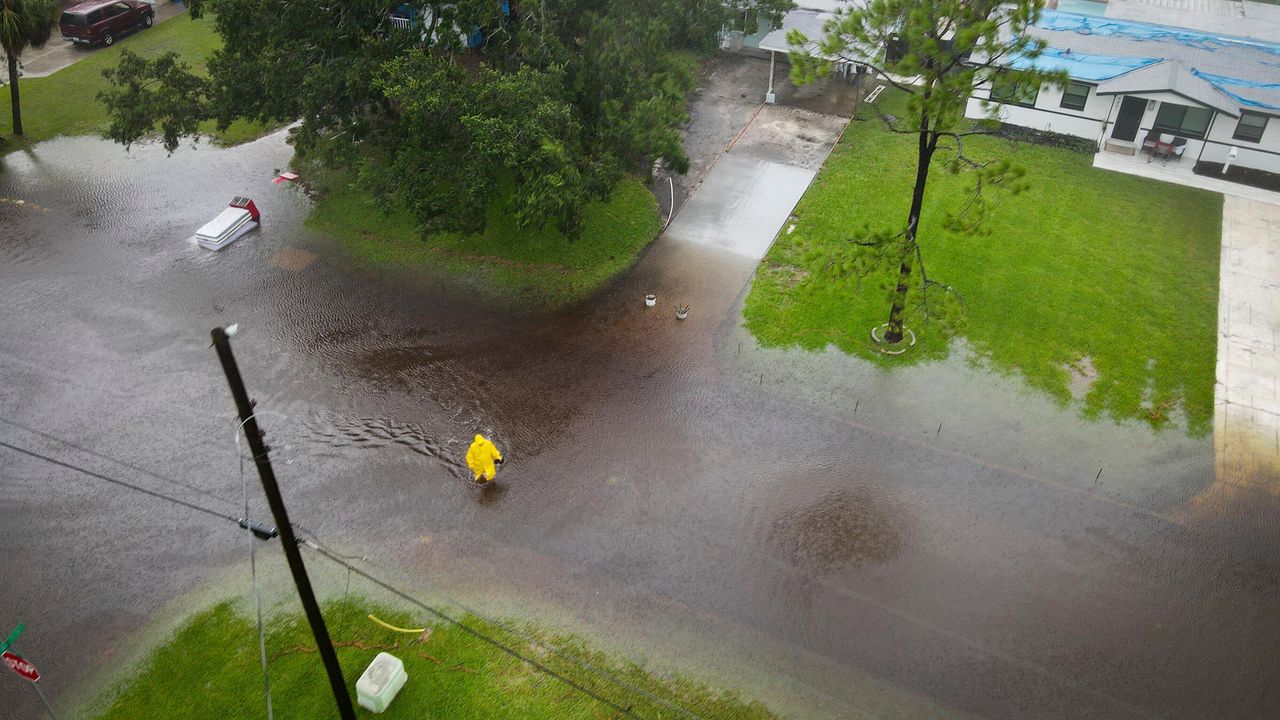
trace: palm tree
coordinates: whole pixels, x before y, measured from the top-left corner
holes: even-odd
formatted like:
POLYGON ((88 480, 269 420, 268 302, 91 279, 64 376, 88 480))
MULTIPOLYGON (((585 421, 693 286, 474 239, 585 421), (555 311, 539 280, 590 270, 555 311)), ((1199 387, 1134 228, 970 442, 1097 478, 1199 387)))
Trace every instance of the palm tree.
POLYGON ((18 58, 28 47, 40 49, 49 39, 60 18, 60 7, 56 0, 0 0, 0 45, 7 57, 12 111, 13 131, 14 135, 23 135, 20 111, 18 58))

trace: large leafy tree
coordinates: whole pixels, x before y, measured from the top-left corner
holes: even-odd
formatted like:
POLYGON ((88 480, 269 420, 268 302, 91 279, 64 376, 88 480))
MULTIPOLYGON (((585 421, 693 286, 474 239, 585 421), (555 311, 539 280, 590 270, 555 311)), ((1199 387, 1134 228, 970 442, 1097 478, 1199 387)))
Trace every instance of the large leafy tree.
MULTIPOLYGON (((993 188, 1020 189, 1020 171, 1004 160, 981 160, 966 156, 964 138, 996 131, 998 106, 985 104, 987 120, 977 123, 965 119, 966 105, 976 86, 995 81, 1006 87, 1038 87, 1046 83, 1064 84, 1066 75, 1035 68, 1035 60, 1043 50, 1043 43, 1025 32, 1043 10, 1044 0, 871 0, 867 4, 839 11, 825 28, 826 36, 817 44, 818 52, 812 55, 804 50, 813 44, 797 30, 790 35, 794 80, 805 83, 830 70, 836 62, 850 62, 869 68, 872 75, 909 94, 905 117, 883 117, 892 131, 914 135, 918 143, 911 202, 905 223, 888 230, 871 230, 853 242, 874 248, 897 263, 897 281, 892 290, 888 320, 879 341, 892 346, 903 342, 905 313, 916 264, 923 265, 919 228, 931 166, 940 158, 952 172, 971 172, 976 182, 973 198, 962 211, 948 218, 951 229, 974 232, 990 207, 982 192, 993 188)), ((921 271, 925 302, 932 283, 921 271)))
POLYGON ((58 3, 53 0, 0 0, 0 46, 7 57, 12 114, 13 134, 24 135, 21 117, 19 82, 19 58, 27 48, 41 48, 49 39, 58 23, 61 11, 58 3))
POLYGON ((688 168, 678 124, 685 118, 684 100, 692 79, 687 67, 671 50, 672 21, 654 10, 659 3, 593 2, 585 0, 528 0, 518 21, 491 36, 480 68, 465 70, 465 63, 441 62, 440 56, 417 54, 384 66, 377 87, 396 109, 393 125, 370 143, 361 161, 365 186, 414 210, 426 228, 475 228, 492 199, 510 197, 516 220, 526 227, 552 222, 571 235, 579 228, 586 201, 607 196, 625 173, 646 171, 658 157, 680 172, 688 168))
POLYGON ((348 163, 359 170, 360 181, 386 204, 410 208, 426 228, 475 229, 492 201, 508 199, 521 226, 555 223, 571 234, 578 228, 586 202, 608 195, 624 173, 647 171, 658 158, 679 170, 687 167, 679 132, 692 73, 676 50, 713 45, 724 11, 716 0, 524 0, 505 13, 499 0, 471 0, 422 4, 418 22, 405 28, 388 21, 397 1, 380 0, 190 0, 194 14, 211 13, 223 42, 203 76, 169 56, 146 60, 126 53, 101 96, 113 119, 108 136, 127 144, 161 130, 169 150, 211 118, 223 127, 240 117, 271 125, 302 119, 292 139, 300 154, 323 152, 328 161, 348 163), (485 38, 480 48, 464 49, 461 33, 485 38))
POLYGON ((583 195, 584 178, 578 159, 584 154, 582 126, 563 97, 557 76, 525 68, 507 74, 483 67, 471 77, 458 65, 436 62, 417 54, 398 59, 384 68, 374 84, 398 107, 398 121, 362 159, 361 180, 377 195, 413 212, 427 229, 445 228, 478 229, 491 198, 504 193, 507 184, 514 184, 513 208, 518 222, 532 226, 552 219, 571 229, 577 221, 571 199, 583 195))

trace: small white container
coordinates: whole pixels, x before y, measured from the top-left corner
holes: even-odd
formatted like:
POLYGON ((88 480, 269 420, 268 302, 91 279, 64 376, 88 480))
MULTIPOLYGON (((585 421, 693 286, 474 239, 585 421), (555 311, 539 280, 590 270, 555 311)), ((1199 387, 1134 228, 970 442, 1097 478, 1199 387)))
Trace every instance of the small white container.
POLYGON ((405 684, 408 678, 402 660, 385 652, 380 652, 357 681, 356 685, 358 705, 375 713, 383 713, 391 702, 405 684))
POLYGON ((652 294, 645 295, 645 305, 648 307, 652 307, 656 305, 656 295, 652 294))

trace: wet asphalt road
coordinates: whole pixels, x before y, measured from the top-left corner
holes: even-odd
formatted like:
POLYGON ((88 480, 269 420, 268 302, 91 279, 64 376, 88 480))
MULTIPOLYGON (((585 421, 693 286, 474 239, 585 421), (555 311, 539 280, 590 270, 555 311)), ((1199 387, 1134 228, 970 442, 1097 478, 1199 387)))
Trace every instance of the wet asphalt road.
MULTIPOLYGON (((760 349, 740 326, 738 311, 754 262, 712 249, 657 242, 631 273, 583 307, 546 317, 480 309, 429 279, 350 270, 339 252, 301 227, 309 203, 297 188, 267 182, 291 157, 279 135, 232 150, 124 151, 92 139, 57 140, 6 158, 0 180, 0 303, 0 439, 236 514, 240 494, 229 399, 207 336, 213 325, 240 322, 234 344, 253 396, 278 416, 266 423, 292 514, 335 544, 396 566, 408 582, 447 587, 495 611, 576 626, 624 650, 759 694, 797 717, 1262 718, 1280 716, 1280 650, 1273 633, 1280 611, 1280 518, 1274 498, 1261 494, 1213 496, 1212 441, 1082 420, 1007 378, 990 377, 963 360, 888 374, 843 356, 760 349), (267 218, 261 231, 214 255, 187 238, 233 195, 251 192, 267 218), (482 492, 462 482, 461 454, 474 431, 492 433, 512 457, 499 487, 482 492), (182 489, 14 425, 48 433, 199 488, 182 489), (668 314, 677 300, 696 308, 683 324, 668 314), (651 312, 638 299, 656 288, 661 304, 651 312)), ((133 632, 244 563, 244 539, 227 524, 5 452, 0 472, 0 622, 28 624, 23 646, 48 676, 46 690, 69 705, 85 680, 117 661, 133 632)), ((13 677, 0 681, 0 717, 34 718, 38 706, 13 677)))

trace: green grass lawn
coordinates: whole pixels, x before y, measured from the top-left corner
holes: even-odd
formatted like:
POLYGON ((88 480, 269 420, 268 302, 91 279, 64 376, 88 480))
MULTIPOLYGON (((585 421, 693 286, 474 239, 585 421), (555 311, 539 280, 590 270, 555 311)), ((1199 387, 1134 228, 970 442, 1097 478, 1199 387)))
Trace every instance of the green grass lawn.
MULTIPOLYGON (((194 21, 184 13, 122 39, 112 47, 103 49, 47 77, 21 79, 19 88, 25 134, 23 138, 11 137, 12 121, 9 84, 0 89, 0 133, 4 134, 0 152, 8 152, 58 136, 100 135, 109 125, 105 107, 95 98, 106 82, 101 71, 115 66, 122 51, 126 49, 145 57, 154 57, 168 51, 175 51, 192 68, 202 68, 210 55, 221 43, 210 18, 194 21)), ((206 129, 219 143, 234 144, 259 137, 269 129, 244 121, 238 121, 224 132, 217 132, 211 122, 206 129)), ((56 35, 50 42, 62 42, 56 35)))
POLYGON ((444 232, 432 233, 426 240, 407 211, 380 211, 369 194, 351 186, 347 176, 323 173, 307 175, 320 196, 306 226, 337 240, 355 259, 372 265, 436 272, 461 281, 486 298, 499 301, 526 299, 541 305, 562 305, 582 300, 632 264, 639 253, 662 229, 654 197, 638 179, 623 179, 607 202, 594 202, 588 207, 581 236, 571 241, 551 227, 541 230, 520 230, 500 200, 491 204, 483 232, 470 234, 444 232))
MULTIPOLYGON (((354 702, 356 680, 378 652, 387 651, 404 661, 409 680, 386 712, 375 717, 454 720, 510 718, 572 720, 622 717, 619 713, 587 695, 451 625, 433 626, 426 637, 387 630, 367 619, 369 612, 400 628, 423 627, 422 619, 350 599, 328 604, 323 612, 354 702)), ((104 696, 98 720, 201 720, 264 717, 265 706, 255 623, 227 601, 193 617, 141 664, 136 673, 104 696)), ((645 718, 676 717, 671 711, 547 651, 548 646, 586 661, 634 686, 704 717, 749 720, 774 717, 765 707, 678 677, 660 677, 636 665, 595 652, 572 638, 555 638, 531 629, 541 648, 502 628, 469 617, 463 621, 582 685, 645 718)), ((269 620, 266 644, 275 717, 281 720, 337 717, 333 698, 310 632, 300 614, 269 620)), ((357 706, 359 717, 376 716, 357 706)))
MULTIPOLYGON (((962 321, 944 326, 915 312, 907 322, 921 338, 917 348, 897 359, 880 354, 867 337, 870 327, 886 322, 889 308, 884 290, 892 282, 897 264, 885 263, 863 278, 841 283, 823 279, 819 270, 834 260, 847 263, 849 243, 864 227, 896 229, 905 223, 915 166, 915 137, 889 134, 865 107, 796 209, 796 231, 780 236, 758 271, 745 307, 746 326, 765 346, 797 346, 815 351, 831 345, 890 366, 946 355, 954 330, 969 341, 981 361, 997 371, 1016 374, 1065 404, 1078 402, 1088 417, 1138 418, 1159 428, 1183 413, 1189 433, 1200 436, 1211 430, 1216 347, 1216 317, 1222 205, 1219 194, 1093 169, 1090 154, 978 136, 967 140, 968 154, 985 157, 1007 156, 1026 169, 1030 190, 1004 200, 986 226, 989 235, 967 236, 943 229, 945 211, 959 209, 972 185, 936 164, 931 174, 919 238, 930 278, 952 285, 964 299, 962 321), (1085 370, 1074 380, 1083 400, 1074 400, 1072 366, 1085 370)), ((902 95, 885 93, 882 111, 901 114, 902 95)))

